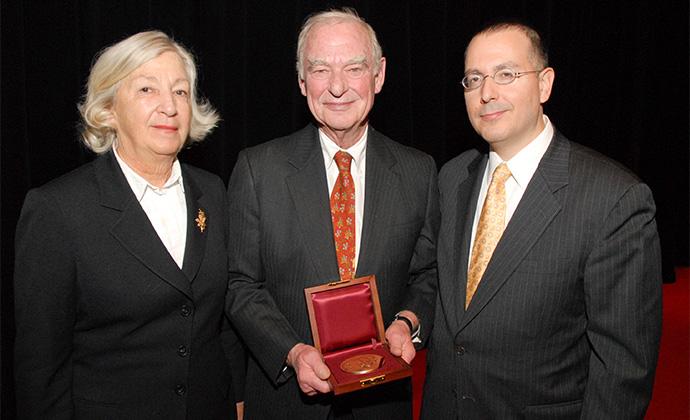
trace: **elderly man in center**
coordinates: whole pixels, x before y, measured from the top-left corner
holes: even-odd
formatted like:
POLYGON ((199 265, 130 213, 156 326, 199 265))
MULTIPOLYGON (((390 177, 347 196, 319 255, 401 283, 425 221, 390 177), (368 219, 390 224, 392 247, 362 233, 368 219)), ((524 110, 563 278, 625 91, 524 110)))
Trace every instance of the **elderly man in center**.
POLYGON ((292 134, 245 150, 240 154, 228 186, 231 199, 229 219, 232 242, 229 253, 230 271, 227 312, 239 329, 253 356, 249 361, 246 384, 245 412, 248 419, 411 418, 410 380, 399 381, 337 397, 330 392, 329 371, 317 349, 312 344, 309 320, 303 289, 330 281, 372 274, 376 276, 384 320, 389 323, 385 334, 392 353, 410 361, 415 357, 414 339, 423 338, 425 321, 433 315, 436 278, 435 245, 439 219, 436 167, 432 157, 391 140, 368 125, 368 115, 384 83, 386 62, 373 29, 351 9, 320 12, 306 19, 299 36, 297 51, 298 84, 316 122, 292 134), (340 215, 336 209, 350 208, 355 218, 340 215), (346 203, 337 202, 345 195, 346 203))

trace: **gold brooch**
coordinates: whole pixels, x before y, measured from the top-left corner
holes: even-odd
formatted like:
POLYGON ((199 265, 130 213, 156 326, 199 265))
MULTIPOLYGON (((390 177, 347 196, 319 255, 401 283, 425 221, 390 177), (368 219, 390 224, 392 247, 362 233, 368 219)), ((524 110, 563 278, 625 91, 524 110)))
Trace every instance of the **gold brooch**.
POLYGON ((197 217, 195 220, 199 229, 203 233, 206 228, 206 221, 207 219, 205 213, 201 208, 200 210, 199 208, 197 217))

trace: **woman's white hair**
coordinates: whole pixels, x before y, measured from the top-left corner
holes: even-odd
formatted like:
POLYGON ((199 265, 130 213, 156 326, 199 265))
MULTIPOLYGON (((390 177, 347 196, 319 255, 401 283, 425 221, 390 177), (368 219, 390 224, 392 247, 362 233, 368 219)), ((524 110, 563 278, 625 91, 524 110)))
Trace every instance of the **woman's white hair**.
POLYGON ((340 9, 331 9, 310 15, 305 21, 301 28, 298 38, 296 57, 296 67, 300 80, 304 80, 304 73, 305 69, 304 62, 304 51, 309 33, 315 26, 322 24, 335 24, 347 21, 355 22, 361 25, 367 32, 370 42, 370 51, 373 61, 373 68, 375 75, 379 71, 382 55, 382 49, 379 43, 375 32, 372 27, 351 8, 344 8, 340 9))
POLYGON ((83 102, 77 105, 82 118, 81 137, 87 147, 96 153, 104 153, 110 151, 117 138, 117 132, 109 122, 114 98, 122 80, 140 66, 166 52, 173 52, 179 55, 184 65, 190 84, 191 125, 186 145, 203 140, 217 124, 220 118, 216 111, 207 100, 198 98, 196 65, 192 55, 188 50, 161 31, 147 31, 135 34, 102 50, 93 64, 89 76, 83 102))

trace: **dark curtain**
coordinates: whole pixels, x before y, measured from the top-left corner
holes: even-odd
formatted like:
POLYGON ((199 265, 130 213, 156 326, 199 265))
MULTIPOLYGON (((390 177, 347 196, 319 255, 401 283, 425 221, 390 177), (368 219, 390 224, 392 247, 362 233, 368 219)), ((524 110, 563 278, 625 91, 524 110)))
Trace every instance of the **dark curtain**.
POLYGON ((310 114, 299 91, 294 67, 297 30, 307 14, 331 6, 353 6, 376 29, 388 61, 385 86, 377 101, 371 118, 373 126, 396 140, 430 153, 439 166, 469 147, 484 147, 467 120, 459 81, 463 72, 463 51, 470 35, 486 20, 502 17, 520 18, 541 30, 550 49, 550 63, 556 70, 555 88, 545 110, 558 129, 571 139, 591 147, 622 162, 652 187, 658 207, 658 223, 662 241, 666 281, 672 280, 672 266, 688 264, 688 2, 629 1, 577 2, 496 0, 434 1, 230 1, 144 0, 122 1, 66 0, 2 1, 1 114, 2 168, 2 277, 1 300, 2 330, 2 418, 13 419, 12 358, 13 317, 12 278, 14 230, 26 192, 94 158, 79 142, 77 108, 92 59, 100 49, 140 30, 161 29, 191 49, 199 60, 201 91, 221 113, 224 121, 205 142, 183 152, 180 159, 216 173, 227 181, 239 150, 294 131, 309 122, 310 114))

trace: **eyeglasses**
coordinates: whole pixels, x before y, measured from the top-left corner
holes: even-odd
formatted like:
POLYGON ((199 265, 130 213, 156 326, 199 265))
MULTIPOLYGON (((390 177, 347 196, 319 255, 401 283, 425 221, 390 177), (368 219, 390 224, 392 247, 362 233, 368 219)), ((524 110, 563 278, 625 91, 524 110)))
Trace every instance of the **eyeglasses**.
POLYGON ((471 73, 464 76, 461 82, 462 85, 466 91, 474 90, 482 86, 487 77, 491 77, 496 84, 503 85, 510 84, 518 78, 526 74, 533 73, 538 73, 544 70, 537 70, 518 72, 510 68, 498 69, 493 75, 483 75, 479 73, 471 73))

